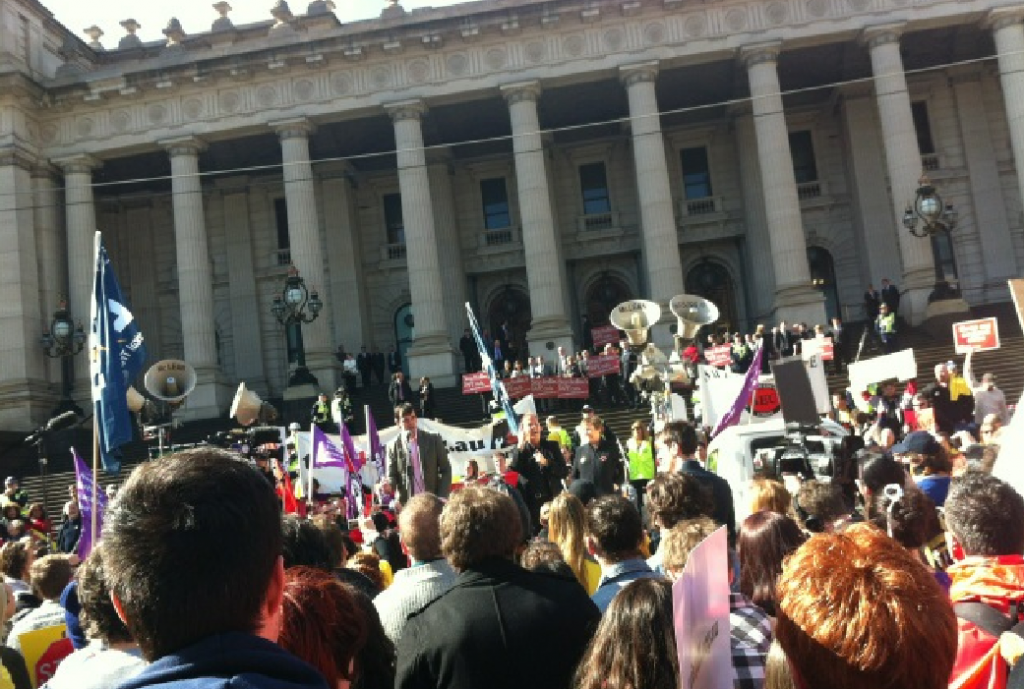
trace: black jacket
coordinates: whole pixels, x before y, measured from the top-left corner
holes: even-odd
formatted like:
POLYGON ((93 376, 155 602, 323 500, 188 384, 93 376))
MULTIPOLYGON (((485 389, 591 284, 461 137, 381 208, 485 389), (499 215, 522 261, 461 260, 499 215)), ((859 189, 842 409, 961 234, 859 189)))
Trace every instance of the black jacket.
POLYGON ((593 447, 589 442, 585 442, 576 450, 572 473, 573 480, 584 480, 592 482, 596 488, 599 497, 615 493, 615 484, 621 485, 624 480, 624 475, 622 461, 617 445, 603 438, 597 447, 593 447))
POLYGON ((685 460, 682 465, 680 471, 691 475, 698 479, 701 483, 710 489, 714 503, 714 508, 712 516, 718 524, 727 526, 730 545, 734 545, 736 536, 735 515, 732 491, 727 481, 718 475, 708 471, 697 460, 685 460))
POLYGON ((600 619, 600 612, 577 581, 551 574, 529 572, 508 560, 492 557, 460 573, 453 588, 410 617, 397 647, 396 689, 418 689, 442 687, 449 689, 566 689, 600 619))
POLYGON ((557 442, 542 440, 536 448, 527 444, 522 451, 518 446, 513 449, 510 456, 510 468, 520 475, 520 489, 534 524, 539 526, 540 509, 544 502, 550 501, 562 491, 561 480, 567 476, 568 469, 557 442), (535 452, 540 452, 548 461, 548 467, 540 466, 534 457, 535 452))

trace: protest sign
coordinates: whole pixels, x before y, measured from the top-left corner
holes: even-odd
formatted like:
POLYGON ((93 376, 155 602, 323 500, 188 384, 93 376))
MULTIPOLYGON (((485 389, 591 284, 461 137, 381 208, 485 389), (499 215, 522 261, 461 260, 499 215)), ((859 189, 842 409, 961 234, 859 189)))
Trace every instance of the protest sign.
POLYGON ((19 641, 33 687, 39 687, 51 679, 61 661, 74 651, 72 643, 67 637, 67 629, 65 624, 60 624, 26 632, 19 635, 19 641))
POLYGON ((474 373, 463 374, 462 379, 463 394, 467 394, 486 393, 491 391, 490 381, 486 372, 482 371, 474 373))
POLYGON ((957 322, 952 325, 955 350, 956 354, 965 354, 970 351, 986 351, 998 349, 1000 345, 997 317, 957 322))
POLYGON ((558 397, 562 399, 587 399, 589 396, 589 380, 581 378, 560 378, 558 381, 558 397))
POLYGON ((591 328, 593 343, 595 347, 601 347, 606 344, 610 343, 614 344, 620 341, 619 331, 615 326, 609 325, 591 328))
POLYGON ((726 528, 721 527, 691 551, 682 575, 673 585, 673 601, 674 623, 680 675, 680 686, 684 689, 733 689, 730 643, 730 619, 727 541, 726 528))
POLYGON ((801 341, 801 354, 805 359, 811 356, 818 356, 821 361, 829 361, 834 359, 834 344, 831 337, 816 338, 801 341))
POLYGON ((719 345, 721 346, 711 347, 704 350, 705 358, 710 366, 720 367, 729 366, 731 363, 731 347, 728 345, 719 345))
POLYGON ((869 385, 892 379, 903 381, 917 378, 917 365, 913 349, 907 349, 902 351, 877 357, 864 361, 852 363, 848 367, 851 389, 855 395, 867 389, 869 385))
POLYGON ((513 399, 520 399, 530 394, 532 389, 532 381, 529 377, 523 376, 511 378, 505 380, 505 388, 509 397, 513 399))
POLYGON ((772 417, 781 411, 781 401, 774 382, 758 382, 754 392, 753 409, 754 415, 758 417, 772 417))
POLYGON ((611 374, 618 374, 620 371, 621 362, 618 356, 612 355, 598 355, 589 357, 587 361, 587 374, 589 378, 596 378, 611 374))
POLYGON ((558 397, 558 383, 560 379, 555 377, 531 378, 531 390, 535 399, 549 399, 558 397))

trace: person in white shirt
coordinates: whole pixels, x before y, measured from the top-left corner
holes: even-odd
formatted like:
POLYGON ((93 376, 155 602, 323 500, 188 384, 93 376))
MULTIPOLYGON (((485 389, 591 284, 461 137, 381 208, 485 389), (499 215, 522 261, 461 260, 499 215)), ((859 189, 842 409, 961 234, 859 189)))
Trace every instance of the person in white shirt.
POLYGON ((976 423, 981 426, 987 416, 994 415, 1004 426, 1008 421, 1008 411, 1004 392, 996 387, 996 376, 991 373, 984 373, 980 384, 973 378, 972 361, 973 351, 968 351, 964 364, 964 377, 971 389, 975 402, 974 414, 976 423))
POLYGON ((69 555, 60 555, 48 555, 32 563, 30 570, 33 592, 44 601, 41 605, 24 616, 13 625, 7 640, 7 646, 21 652, 21 634, 53 627, 65 627, 65 612, 59 602, 60 595, 72 578, 72 565, 69 555))

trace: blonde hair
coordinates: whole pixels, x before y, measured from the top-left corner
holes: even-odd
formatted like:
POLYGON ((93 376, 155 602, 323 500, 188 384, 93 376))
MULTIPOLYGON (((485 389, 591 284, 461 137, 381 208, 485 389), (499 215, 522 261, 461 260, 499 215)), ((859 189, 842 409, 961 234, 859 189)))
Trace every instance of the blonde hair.
POLYGON ((586 512, 582 502, 572 494, 564 492, 552 499, 548 521, 548 540, 558 546, 563 558, 583 587, 589 591, 585 561, 586 555, 584 540, 586 517, 586 512))
POLYGON ((754 478, 751 484, 751 500, 750 513, 753 514, 762 511, 770 511, 786 516, 793 516, 792 496, 783 483, 775 479, 763 478, 754 478))

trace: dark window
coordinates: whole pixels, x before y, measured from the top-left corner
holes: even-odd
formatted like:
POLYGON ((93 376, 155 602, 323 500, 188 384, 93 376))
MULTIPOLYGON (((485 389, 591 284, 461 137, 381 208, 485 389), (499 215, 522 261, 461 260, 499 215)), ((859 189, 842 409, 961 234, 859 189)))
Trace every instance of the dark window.
POLYGON ((812 137, 810 131, 798 131, 789 134, 789 141, 793 162, 795 179, 797 184, 813 182, 818 181, 818 175, 816 167, 812 137))
POLYGON ((686 199, 696 199, 707 198, 713 196, 707 148, 702 146, 700 147, 682 149, 680 155, 685 196, 686 199))
POLYGON ((505 178, 484 179, 480 183, 485 230, 504 229, 511 226, 511 219, 505 178))
POLYGON ((383 196, 383 205, 388 244, 405 244, 404 222, 401 199, 401 195, 396 193, 394 194, 388 194, 383 196))
POLYGON ((277 248, 279 251, 288 250, 290 247, 290 243, 288 217, 286 199, 282 197, 274 200, 274 210, 277 235, 277 248))
POLYGON ((604 162, 598 162, 580 166, 579 173, 582 195, 584 215, 597 215, 611 212, 610 199, 604 162))
POLYGON ((949 233, 945 232, 941 232, 931 236, 932 247, 935 255, 935 260, 938 273, 937 278, 947 282, 958 282, 958 274, 955 254, 953 248, 952 239, 949 233))
POLYGON ((927 104, 925 101, 912 102, 912 114, 919 148, 922 155, 932 154, 936 153, 933 141, 928 113, 927 104))

